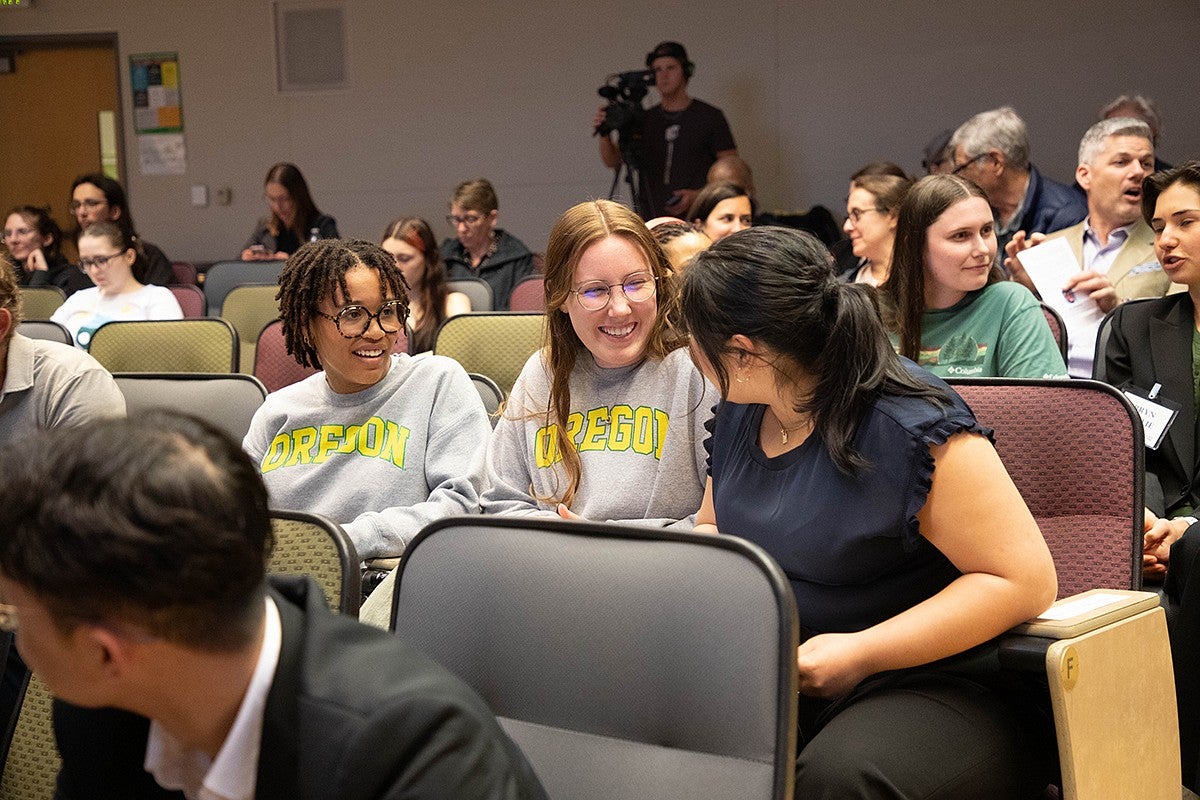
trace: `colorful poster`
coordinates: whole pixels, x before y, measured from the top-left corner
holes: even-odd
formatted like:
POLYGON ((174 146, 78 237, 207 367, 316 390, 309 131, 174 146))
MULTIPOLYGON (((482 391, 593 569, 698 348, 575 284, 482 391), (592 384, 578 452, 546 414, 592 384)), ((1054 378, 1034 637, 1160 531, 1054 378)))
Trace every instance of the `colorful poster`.
POLYGON ((154 53, 130 56, 131 84, 133 96, 133 113, 135 134, 181 133, 183 129, 178 57, 177 53, 154 53))

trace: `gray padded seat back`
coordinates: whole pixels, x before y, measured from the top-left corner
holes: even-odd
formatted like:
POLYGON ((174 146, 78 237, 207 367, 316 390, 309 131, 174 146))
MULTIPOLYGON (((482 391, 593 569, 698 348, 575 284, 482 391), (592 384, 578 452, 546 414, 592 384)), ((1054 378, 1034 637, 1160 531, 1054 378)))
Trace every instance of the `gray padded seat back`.
POLYGON ((254 376, 238 374, 172 373, 115 373, 115 381, 125 397, 128 417, 135 419, 146 411, 161 408, 197 416, 223 430, 239 442, 245 437, 254 415, 265 399, 267 392, 263 384, 254 376))
POLYGON ((480 693, 530 759, 551 797, 617 800, 624 798, 764 798, 789 796, 795 747, 795 653, 797 633, 794 599, 778 567, 758 549, 739 539, 609 525, 542 520, 473 517, 444 520, 430 525, 410 547, 401 565, 393 614, 396 633, 450 669, 480 693))

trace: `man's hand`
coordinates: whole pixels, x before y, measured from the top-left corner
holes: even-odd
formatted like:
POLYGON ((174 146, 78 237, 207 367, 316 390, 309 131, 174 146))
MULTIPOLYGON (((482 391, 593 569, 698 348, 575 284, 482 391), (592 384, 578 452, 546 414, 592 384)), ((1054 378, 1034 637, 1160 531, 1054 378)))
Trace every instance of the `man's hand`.
POLYGON ((601 125, 605 122, 607 114, 606 112, 607 106, 601 106, 597 111, 593 119, 592 127, 594 131, 598 130, 601 125))
POLYGON ((1062 292, 1069 297, 1069 293, 1086 295, 1094 300, 1103 312, 1107 313, 1119 304, 1115 289, 1108 277, 1092 270, 1076 273, 1063 287, 1062 292))
POLYGON ((1019 261, 1017 255, 1027 249, 1041 243, 1046 238, 1045 234, 1035 233, 1027 237, 1025 231, 1018 231, 1005 247, 1006 256, 1003 263, 1012 279, 1022 284, 1041 299, 1031 279, 1019 261))
POLYGON ((1148 509, 1144 511, 1143 577, 1162 577, 1167 571, 1171 545, 1182 536, 1191 525, 1186 518, 1169 519, 1159 518, 1148 509))

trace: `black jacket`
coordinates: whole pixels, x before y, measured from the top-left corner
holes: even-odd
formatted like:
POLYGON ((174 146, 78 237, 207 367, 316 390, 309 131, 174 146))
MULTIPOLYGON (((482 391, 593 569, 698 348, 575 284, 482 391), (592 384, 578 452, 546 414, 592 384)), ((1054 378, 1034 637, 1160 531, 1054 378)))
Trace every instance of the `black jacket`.
MULTIPOLYGON (((544 800, 545 794, 523 755, 505 734, 483 702, 460 681, 397 638, 326 610, 321 591, 307 578, 272 578, 272 595, 280 612, 282 635, 280 659, 265 707, 256 792, 257 800, 367 800, 375 798, 483 798, 499 800, 544 800)), ((181 793, 162 790, 142 768, 149 723, 144 717, 112 709, 83 709, 55 701, 55 729, 63 763, 56 798, 179 798, 181 793)))

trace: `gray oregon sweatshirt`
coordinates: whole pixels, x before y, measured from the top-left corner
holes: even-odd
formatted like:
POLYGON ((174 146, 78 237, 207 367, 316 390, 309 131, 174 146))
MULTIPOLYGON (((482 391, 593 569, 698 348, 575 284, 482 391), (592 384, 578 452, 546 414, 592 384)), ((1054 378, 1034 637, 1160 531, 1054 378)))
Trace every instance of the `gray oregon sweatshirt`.
POLYGON ((491 428, 481 400, 462 366, 448 357, 395 354, 387 374, 378 384, 357 393, 337 394, 330 389, 322 372, 270 394, 255 416, 242 446, 261 468, 272 507, 321 513, 344 525, 361 558, 398 556, 425 524, 452 514, 477 513, 483 453, 491 428))
MULTIPOLYGON (((595 520, 640 521, 648 525, 690 527, 701 500, 706 479, 705 423, 711 416, 717 393, 694 366, 685 348, 680 347, 661 360, 647 359, 633 366, 610 369, 597 367, 589 352, 581 351, 570 379, 570 412, 567 425, 581 458, 581 480, 571 510, 584 518, 595 520)), ((555 514, 555 501, 568 485, 548 413, 549 377, 540 351, 529 358, 514 386, 507 407, 492 434, 487 450, 485 487, 481 500, 485 514, 555 514)))

